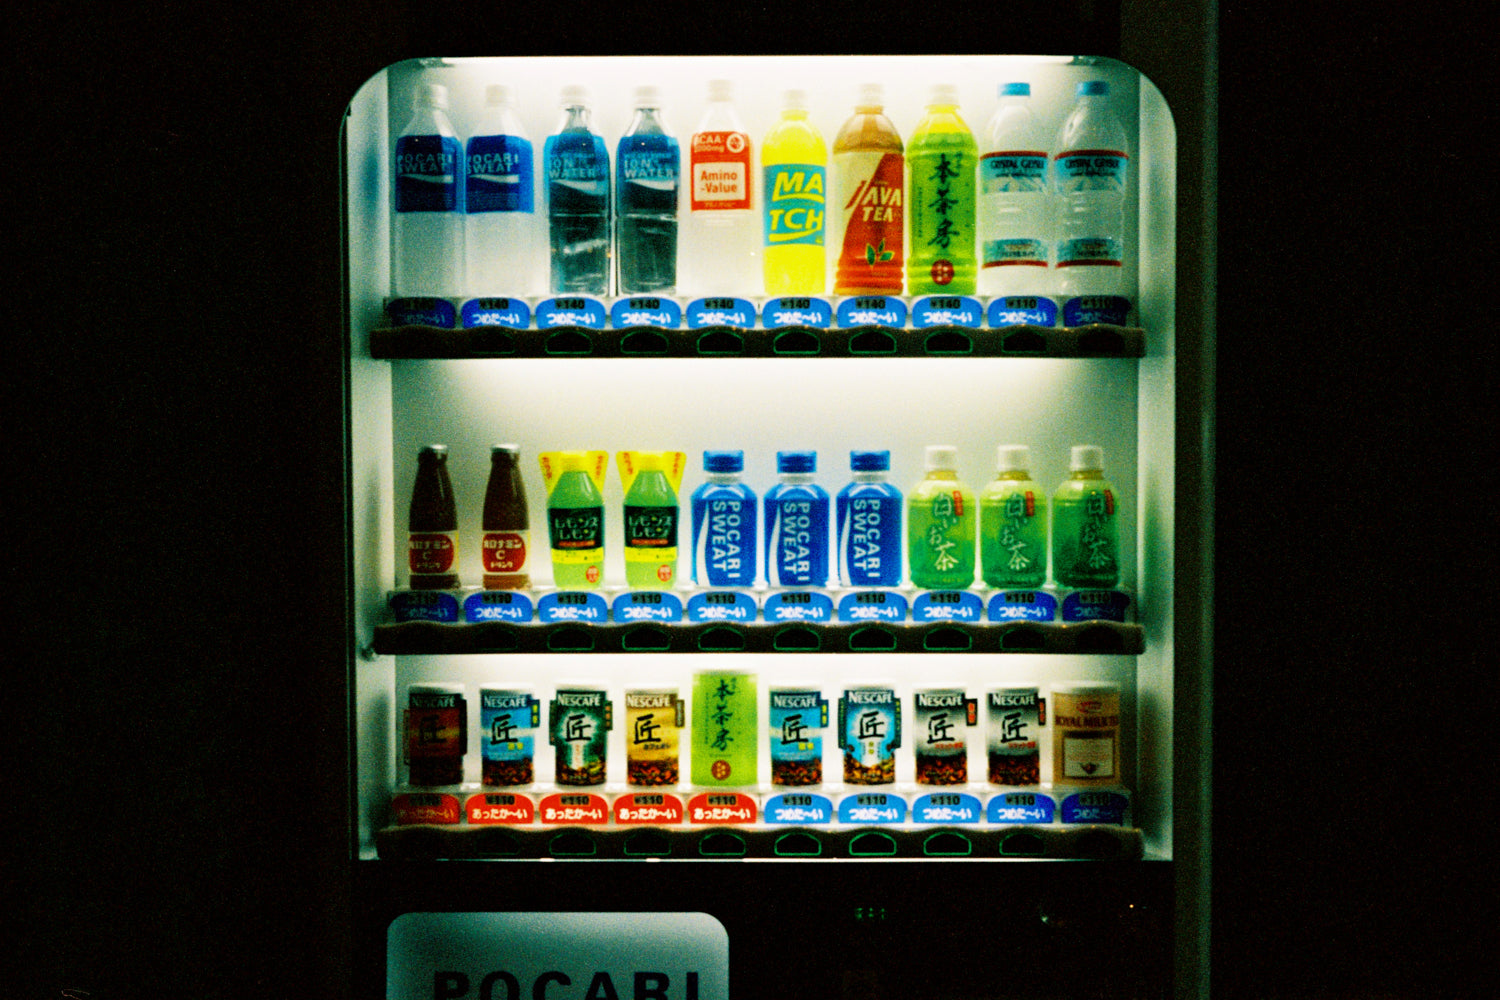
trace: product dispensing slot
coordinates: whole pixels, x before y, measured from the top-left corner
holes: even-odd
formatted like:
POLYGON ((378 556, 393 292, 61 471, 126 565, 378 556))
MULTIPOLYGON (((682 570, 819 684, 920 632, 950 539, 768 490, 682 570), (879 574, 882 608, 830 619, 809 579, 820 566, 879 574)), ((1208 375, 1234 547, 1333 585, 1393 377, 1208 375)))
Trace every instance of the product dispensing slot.
POLYGON ((699 842, 699 855, 706 857, 744 857, 747 852, 747 845, 744 836, 727 831, 715 831, 704 835, 699 842))
POLYGON ((707 356, 738 355, 744 353, 745 343, 743 335, 731 328, 720 327, 710 329, 700 334, 697 340, 696 349, 698 354, 707 356))
POLYGON ((623 854, 629 857, 663 857, 670 856, 672 852, 671 838, 661 831, 652 829, 643 829, 633 833, 624 841, 623 854))
POLYGON ((821 638, 814 630, 800 626, 792 626, 778 630, 773 639, 773 649, 779 652, 815 652, 821 649, 821 638))
POLYGON ((1121 355, 1126 353, 1125 340, 1118 328, 1103 326, 1084 328, 1078 336, 1078 353, 1088 356, 1107 355, 1121 355))
POLYGON ((969 633, 957 628, 942 626, 934 629, 924 635, 923 640, 923 649, 931 652, 946 651, 967 651, 972 647, 973 639, 969 633))
POLYGON ((851 857, 888 857, 897 855, 898 847, 896 839, 889 834, 879 831, 865 831, 852 838, 848 846, 848 852, 851 857))
POLYGON ((1109 860, 1121 856, 1123 846, 1121 840, 1110 832, 1103 830, 1088 830, 1079 833, 1073 843, 1073 856, 1093 860, 1109 860))
POLYGON ((565 830, 554 835, 548 843, 548 852, 555 857, 593 857, 597 852, 598 848, 593 836, 582 830, 565 830))
POLYGON ((648 329, 636 329, 621 337, 620 348, 622 354, 630 356, 666 356, 670 347, 669 337, 659 331, 648 329))
POLYGON ((1047 338, 1041 333, 1033 329, 1022 327, 1006 333, 1001 340, 1001 349, 1004 354, 1028 354, 1037 355, 1045 353, 1047 346, 1047 338))
POLYGON ((665 630, 650 626, 639 626, 626 631, 622 640, 622 649, 627 652, 665 652, 671 649, 671 636, 665 630))
POLYGON ((588 629, 574 626, 564 626, 554 630, 547 636, 547 649, 552 652, 592 652, 596 641, 588 629))
POLYGON ((474 856, 481 857, 513 857, 521 854, 521 845, 515 836, 504 829, 480 829, 469 835, 474 856))
POLYGON ((848 649, 853 652, 895 652, 898 644, 896 636, 886 629, 876 626, 866 626, 855 630, 848 640, 848 649))
POLYGON ((776 839, 773 846, 773 853, 778 857, 817 857, 822 855, 822 841, 810 831, 792 831, 783 834, 776 839))
POLYGON ((970 838, 956 831, 939 831, 929 835, 923 842, 923 854, 930 857, 963 857, 972 855, 974 846, 970 838))
POLYGON ((1120 631, 1107 624, 1079 625, 1074 630, 1075 649, 1082 654, 1118 654, 1126 652, 1124 638, 1120 631))
POLYGON ((483 623, 468 627, 474 638, 473 646, 476 652, 493 653, 511 653, 520 651, 520 640, 513 625, 497 623, 483 623))
POLYGON ((505 356, 517 354, 516 341, 512 335, 500 329, 487 328, 474 330, 470 338, 470 352, 478 356, 505 356))
POLYGON ((1000 854, 1004 856, 1039 856, 1045 853, 1045 844, 1042 838, 1034 833, 1024 832, 1017 832, 1007 836, 1000 842, 999 849, 1000 854))
POLYGON ((1014 626, 1006 630, 1000 637, 1000 650, 1010 652, 1038 652, 1045 649, 1046 643, 1044 634, 1038 629, 1026 626, 1014 626))
POLYGON ((972 337, 957 328, 939 328, 926 336, 923 346, 925 353, 932 355, 967 355, 973 353, 974 345, 972 337))
POLYGON ((853 355, 872 355, 895 354, 897 349, 897 341, 891 332, 879 327, 865 327, 850 334, 848 342, 849 353, 853 355))
POLYGON ((703 652, 739 652, 745 649, 746 643, 744 635, 738 630, 731 627, 719 625, 708 628, 698 637, 698 649, 703 652))
POLYGON ((593 353, 594 343, 593 338, 584 330, 570 327, 557 329, 550 333, 544 343, 544 352, 551 356, 581 356, 593 353))
POLYGON ((812 330, 800 328, 789 328, 778 333, 774 338, 772 344, 773 353, 777 355, 816 355, 821 352, 822 344, 820 337, 812 330))

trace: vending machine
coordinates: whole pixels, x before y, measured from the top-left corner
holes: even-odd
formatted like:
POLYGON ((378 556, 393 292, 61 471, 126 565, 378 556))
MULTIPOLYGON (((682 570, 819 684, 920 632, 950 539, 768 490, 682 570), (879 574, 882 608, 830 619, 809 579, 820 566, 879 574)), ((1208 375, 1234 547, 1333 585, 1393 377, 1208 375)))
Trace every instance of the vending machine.
POLYGON ((1203 64, 1132 44, 1146 32, 1131 28, 1119 58, 1083 55, 433 57, 389 65, 351 98, 341 134, 346 280, 351 866, 354 996, 415 998, 871 998, 1154 997, 1207 995, 1212 356, 1211 83, 1203 64))

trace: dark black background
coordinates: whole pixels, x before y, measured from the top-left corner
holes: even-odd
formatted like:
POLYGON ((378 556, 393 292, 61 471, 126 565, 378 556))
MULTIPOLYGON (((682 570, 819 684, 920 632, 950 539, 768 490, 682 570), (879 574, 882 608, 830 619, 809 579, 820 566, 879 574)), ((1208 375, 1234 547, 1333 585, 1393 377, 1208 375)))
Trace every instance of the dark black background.
MULTIPOLYGON (((339 946, 343 802, 308 790, 338 786, 342 757, 341 616, 339 343, 336 128, 344 103, 366 77, 399 57, 437 53, 1113 49, 1113 6, 1086 3, 945 6, 952 23, 981 26, 949 40, 886 4, 828 4, 792 15, 760 4, 706 28, 685 24, 622 35, 538 4, 224 6, 169 1, 146 10, 46 5, 20 20, 5 64, 14 106, 5 144, 17 287, 7 298, 8 494, 6 755, 9 783, 4 882, 25 924, 5 995, 49 998, 72 986, 105 998, 316 996, 327 986, 321 955, 339 946)), ((1471 996, 1495 925, 1492 884, 1475 836, 1495 774, 1479 738, 1493 706, 1493 671, 1478 653, 1494 537, 1492 435, 1477 396, 1497 358, 1484 313, 1494 261, 1479 220, 1495 209, 1482 125, 1477 3, 1434 8, 1285 3, 1223 4, 1221 46, 1214 940, 1216 994, 1231 997, 1471 996)))

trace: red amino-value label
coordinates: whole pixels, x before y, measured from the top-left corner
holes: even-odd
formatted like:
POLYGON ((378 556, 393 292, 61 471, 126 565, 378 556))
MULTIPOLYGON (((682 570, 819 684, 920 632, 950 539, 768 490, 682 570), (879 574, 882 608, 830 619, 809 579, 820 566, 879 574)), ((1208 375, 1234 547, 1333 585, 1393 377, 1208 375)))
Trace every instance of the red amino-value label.
POLYGON ((749 209, 751 204, 750 183, 750 144, 747 136, 740 132, 699 132, 692 137, 690 157, 691 189, 691 211, 749 209))

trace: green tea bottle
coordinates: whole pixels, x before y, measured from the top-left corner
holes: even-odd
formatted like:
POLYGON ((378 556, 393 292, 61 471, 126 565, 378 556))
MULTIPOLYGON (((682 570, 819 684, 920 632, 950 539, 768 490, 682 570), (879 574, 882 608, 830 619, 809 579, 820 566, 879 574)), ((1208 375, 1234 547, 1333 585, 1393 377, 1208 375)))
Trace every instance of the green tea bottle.
POLYGON ((956 469, 957 448, 947 445, 936 445, 925 448, 926 477, 913 489, 908 498, 908 563, 912 584, 921 589, 964 589, 972 585, 975 577, 976 510, 972 491, 958 480, 956 469))
POLYGON ((1047 560, 1047 535, 1046 498, 1029 474, 1029 448, 1021 445, 1002 445, 997 448, 997 476, 979 493, 981 577, 989 587, 1031 589, 1041 587, 1045 581, 1047 560))
POLYGON ((976 242, 976 175, 978 152, 975 138, 957 110, 958 92, 953 85, 936 85, 907 150, 910 193, 908 216, 910 223, 909 251, 906 260, 906 291, 908 295, 959 294, 971 295, 976 291, 977 271, 976 242))
POLYGON ((603 478, 603 463, 606 452, 571 452, 543 453, 539 458, 548 487, 547 519, 555 585, 562 590, 595 589, 601 585, 604 571, 604 521, 603 498, 599 486, 603 478))
POLYGON ((1055 580, 1062 586, 1082 588, 1106 588, 1115 586, 1120 578, 1116 521, 1118 496, 1103 474, 1102 448, 1090 445, 1078 445, 1071 448, 1070 475, 1054 495, 1052 519, 1052 543, 1055 580))

